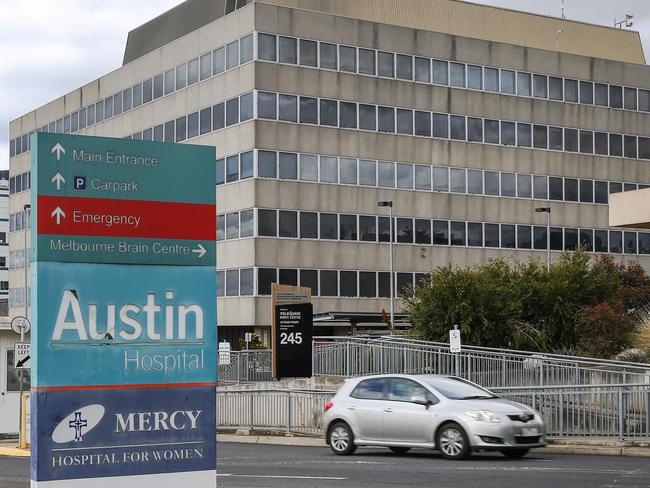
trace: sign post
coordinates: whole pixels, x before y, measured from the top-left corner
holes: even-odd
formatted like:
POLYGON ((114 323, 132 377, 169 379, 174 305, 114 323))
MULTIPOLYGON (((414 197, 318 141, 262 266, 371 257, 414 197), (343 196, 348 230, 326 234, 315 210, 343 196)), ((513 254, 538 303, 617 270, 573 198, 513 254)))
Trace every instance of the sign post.
MULTIPOLYGON (((18 369, 19 379, 19 446, 25 449, 27 442, 24 430, 22 427, 22 420, 24 412, 23 405, 24 383, 23 370, 31 367, 25 364, 29 361, 29 350, 27 356, 18 361, 16 357, 18 350, 23 351, 24 349, 16 347, 18 343, 14 344, 14 367, 18 369)), ((10 325, 13 331, 20 335, 20 344, 24 344, 24 340, 25 334, 31 330, 31 324, 27 316, 27 279, 25 279, 25 316, 17 316, 13 318, 10 325)), ((28 270, 26 265, 25 270, 28 270)))
POLYGON ((215 396, 216 377, 215 188, 214 148, 208 147, 106 138, 37 133, 32 138, 32 318, 35 326, 32 335, 33 378, 31 401, 32 488, 80 487, 91 488, 118 485, 123 488, 169 487, 182 485, 210 488, 216 487, 215 396))

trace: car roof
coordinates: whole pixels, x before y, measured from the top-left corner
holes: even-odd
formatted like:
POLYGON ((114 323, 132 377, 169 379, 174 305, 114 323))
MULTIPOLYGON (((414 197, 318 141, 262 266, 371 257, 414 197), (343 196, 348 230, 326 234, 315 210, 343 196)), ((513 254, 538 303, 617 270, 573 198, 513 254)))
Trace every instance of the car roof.
POLYGON ((458 378, 452 375, 428 374, 410 374, 388 373, 386 374, 371 375, 351 378, 345 381, 350 381, 359 382, 368 379, 401 378, 419 380, 424 380, 430 378, 458 378))

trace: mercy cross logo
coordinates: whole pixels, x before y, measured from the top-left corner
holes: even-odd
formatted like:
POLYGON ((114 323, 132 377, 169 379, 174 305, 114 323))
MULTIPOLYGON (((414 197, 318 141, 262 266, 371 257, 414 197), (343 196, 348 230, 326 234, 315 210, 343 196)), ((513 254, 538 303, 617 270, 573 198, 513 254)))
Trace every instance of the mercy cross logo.
POLYGON ((98 425, 104 416, 105 412, 104 406, 99 404, 92 404, 75 410, 60 421, 52 434, 52 440, 58 444, 63 444, 72 442, 79 443, 83 441, 83 436, 87 434, 98 425))
POLYGON ((74 429, 75 433, 74 442, 81 442, 83 439, 81 432, 82 432, 82 428, 87 426, 88 424, 87 420, 83 419, 80 410, 74 413, 75 417, 74 420, 69 421, 69 427, 74 429))

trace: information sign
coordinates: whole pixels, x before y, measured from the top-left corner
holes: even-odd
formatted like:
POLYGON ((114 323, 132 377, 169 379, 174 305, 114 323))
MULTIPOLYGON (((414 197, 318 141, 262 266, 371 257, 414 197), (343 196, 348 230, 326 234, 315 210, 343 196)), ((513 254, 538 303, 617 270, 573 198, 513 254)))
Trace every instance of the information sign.
POLYGON ((308 377, 312 377, 312 348, 313 326, 313 306, 309 303, 277 305, 275 309, 276 336, 275 341, 277 352, 277 368, 276 375, 278 379, 308 377))
POLYGON ((30 343, 18 342, 14 344, 14 369, 29 369, 31 365, 30 343))

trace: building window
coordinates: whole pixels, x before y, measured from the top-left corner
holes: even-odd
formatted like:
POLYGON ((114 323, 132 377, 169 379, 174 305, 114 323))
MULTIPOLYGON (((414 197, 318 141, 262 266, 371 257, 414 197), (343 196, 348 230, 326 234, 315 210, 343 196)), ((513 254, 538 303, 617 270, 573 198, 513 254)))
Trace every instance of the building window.
POLYGON ((279 36, 279 62, 282 63, 292 64, 296 65, 298 61, 297 50, 297 40, 294 38, 279 36))
POLYGON ((287 211, 281 210, 277 213, 279 213, 279 228, 278 226, 279 234, 278 232, 279 237, 294 238, 298 238, 297 219, 297 211, 287 211))
POLYGON ((304 270, 300 270, 300 287, 306 287, 311 289, 312 296, 319 296, 318 277, 318 270, 306 270, 302 269, 304 270))
POLYGON ((268 61, 276 61, 276 36, 267 34, 259 33, 258 36, 258 59, 268 61))
POLYGON ((321 213, 320 216, 320 239, 338 240, 338 223, 337 214, 321 213))
POLYGON ((277 270, 273 268, 258 268, 258 295, 271 295, 271 287, 272 283, 277 283, 277 270))
POLYGON ((366 49, 359 48, 358 52, 359 62, 359 73, 364 74, 375 76, 376 74, 376 70, 375 51, 366 49))
POLYGON ((275 210, 270 210, 258 209, 258 236, 277 237, 277 215, 275 210))
POLYGON ((16 392, 20 391, 20 371, 22 371, 23 385, 23 391, 29 391, 31 388, 31 383, 30 370, 28 369, 19 370, 14 368, 14 351, 10 349, 6 349, 6 391, 11 392, 16 392))
POLYGON ((320 42, 320 68, 327 69, 337 70, 338 66, 337 59, 337 49, 336 45, 322 42, 320 42))
POLYGON ((340 70, 347 72, 356 73, 357 69, 357 57, 356 48, 347 46, 339 46, 340 70))
POLYGON ((317 67, 317 42, 313 41, 305 40, 300 39, 300 65, 303 66, 313 67, 317 67))
POLYGON ((307 239, 318 239, 318 214, 314 212, 300 212, 300 237, 307 239))

